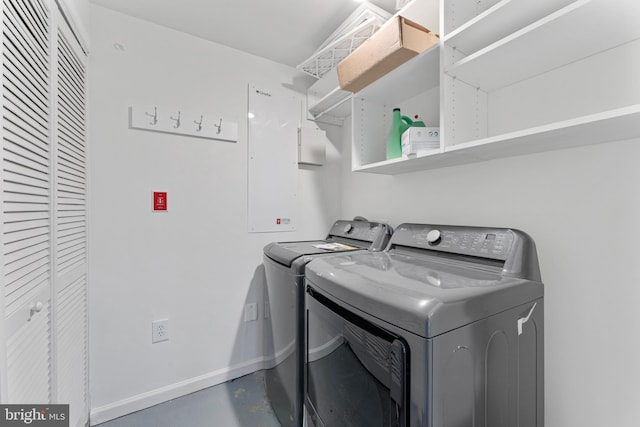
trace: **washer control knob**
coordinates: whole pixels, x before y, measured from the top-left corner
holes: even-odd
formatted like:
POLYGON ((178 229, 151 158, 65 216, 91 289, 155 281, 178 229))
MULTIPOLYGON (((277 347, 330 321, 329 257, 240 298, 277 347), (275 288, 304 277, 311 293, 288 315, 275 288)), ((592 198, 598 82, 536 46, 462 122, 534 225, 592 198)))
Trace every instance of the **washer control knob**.
POLYGON ((430 230, 427 234, 427 242, 430 244, 436 244, 440 241, 441 237, 441 232, 436 229, 432 229, 434 230, 430 230))
POLYGON ((353 225, 349 224, 347 224, 344 228, 344 230, 343 228, 344 233, 350 233, 353 229, 353 225))

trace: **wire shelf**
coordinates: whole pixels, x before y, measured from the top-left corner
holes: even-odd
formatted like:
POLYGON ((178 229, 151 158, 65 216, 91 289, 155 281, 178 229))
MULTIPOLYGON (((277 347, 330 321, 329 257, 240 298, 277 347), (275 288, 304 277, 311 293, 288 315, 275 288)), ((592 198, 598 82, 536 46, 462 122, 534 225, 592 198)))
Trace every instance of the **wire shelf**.
POLYGON ((391 16, 391 14, 376 6, 369 3, 364 3, 350 15, 347 19, 321 46, 313 55, 296 67, 300 70, 319 79, 335 67, 341 61, 373 35, 391 16))

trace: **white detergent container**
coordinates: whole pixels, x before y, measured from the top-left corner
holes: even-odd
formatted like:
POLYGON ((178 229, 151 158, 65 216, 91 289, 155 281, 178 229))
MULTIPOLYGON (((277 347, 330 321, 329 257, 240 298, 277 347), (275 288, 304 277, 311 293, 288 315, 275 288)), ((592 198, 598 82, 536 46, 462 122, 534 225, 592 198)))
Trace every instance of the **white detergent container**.
POLYGON ((435 150, 439 149, 440 145, 440 136, 439 127, 411 127, 402 134, 401 139, 402 152, 403 156, 411 157, 423 152, 435 150))

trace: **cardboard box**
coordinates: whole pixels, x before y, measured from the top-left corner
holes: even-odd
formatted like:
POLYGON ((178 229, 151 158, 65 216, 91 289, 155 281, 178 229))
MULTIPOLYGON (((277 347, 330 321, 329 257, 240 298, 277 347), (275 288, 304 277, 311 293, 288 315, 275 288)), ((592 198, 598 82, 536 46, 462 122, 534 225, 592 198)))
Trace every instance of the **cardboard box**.
POLYGON ((433 34, 427 29, 401 16, 396 16, 385 23, 380 29, 342 61, 337 66, 338 78, 341 89, 355 93, 359 91, 381 77, 438 42, 438 35, 433 34))
POLYGON ((440 147, 439 127, 411 127, 401 134, 402 155, 409 157, 416 155, 420 152, 433 150, 441 148, 440 147))

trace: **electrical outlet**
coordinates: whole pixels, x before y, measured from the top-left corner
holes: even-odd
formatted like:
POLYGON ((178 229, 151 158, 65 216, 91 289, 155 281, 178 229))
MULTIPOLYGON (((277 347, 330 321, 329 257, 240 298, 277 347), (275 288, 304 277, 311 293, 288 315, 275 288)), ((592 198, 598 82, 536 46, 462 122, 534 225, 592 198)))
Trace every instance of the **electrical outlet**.
POLYGON ((158 320, 152 321, 152 343, 167 341, 169 340, 169 331, 168 326, 169 319, 162 319, 158 320))
POLYGON ((251 304, 246 304, 245 307, 244 316, 245 322, 258 320, 257 319, 257 303, 249 303, 251 304))

